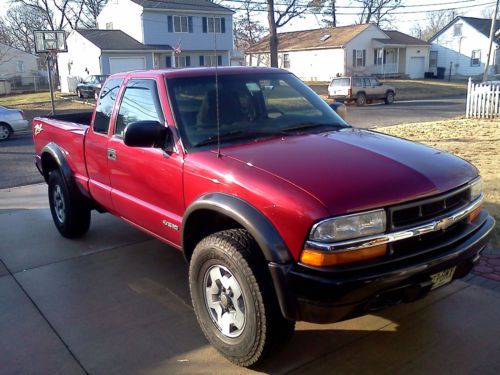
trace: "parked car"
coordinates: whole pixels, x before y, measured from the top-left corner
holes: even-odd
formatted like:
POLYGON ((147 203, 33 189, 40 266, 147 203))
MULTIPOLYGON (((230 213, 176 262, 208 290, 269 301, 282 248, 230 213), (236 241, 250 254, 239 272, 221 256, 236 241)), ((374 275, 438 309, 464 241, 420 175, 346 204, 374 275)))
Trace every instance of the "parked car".
POLYGON ((19 131, 28 130, 30 126, 29 121, 25 118, 23 110, 12 109, 0 106, 0 141, 4 141, 11 137, 12 134, 19 131))
POLYGON ((354 102, 359 106, 363 106, 375 100, 382 100, 387 104, 391 104, 395 101, 396 91, 395 87, 381 82, 376 77, 362 76, 355 76, 351 77, 340 77, 332 79, 328 88, 328 97, 334 99, 348 102, 354 102))
POLYGON ((208 341, 227 358, 240 366, 251 366, 285 344, 294 331, 295 321, 326 323, 347 319, 398 303, 414 301, 470 272, 486 245, 496 222, 483 208, 482 184, 476 168, 462 159, 420 144, 366 130, 352 128, 323 100, 294 75, 284 70, 271 68, 222 67, 121 73, 111 76, 104 85, 94 112, 35 118, 33 122, 36 165, 48 184, 50 209, 55 226, 62 236, 75 239, 89 230, 92 209, 112 213, 182 252, 189 263, 189 283, 193 307, 199 324, 208 341))
POLYGON ((81 82, 77 84, 76 93, 79 98, 95 98, 101 89, 102 85, 109 76, 110 75, 91 75, 81 82))

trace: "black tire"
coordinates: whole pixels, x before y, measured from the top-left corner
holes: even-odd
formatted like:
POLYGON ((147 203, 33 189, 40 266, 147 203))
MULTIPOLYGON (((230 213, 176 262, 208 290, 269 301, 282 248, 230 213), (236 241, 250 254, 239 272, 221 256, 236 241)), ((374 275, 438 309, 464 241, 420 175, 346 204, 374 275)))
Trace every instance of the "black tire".
POLYGON ((363 93, 359 93, 356 98, 356 105, 359 106, 365 106, 367 102, 366 95, 363 93))
POLYGON ((11 136, 13 132, 9 125, 5 123, 0 123, 0 141, 4 141, 8 140, 11 136))
POLYGON ((390 104, 394 103, 395 96, 393 91, 388 91, 384 100, 385 104, 389 105, 390 104))
POLYGON ((205 238, 196 246, 190 264, 189 279, 192 301, 199 325, 209 342, 226 358, 237 365, 247 367, 254 365, 261 361, 273 350, 281 349, 293 334, 295 322, 283 318, 272 286, 272 282, 266 267, 265 260, 261 257, 256 243, 245 229, 233 229, 216 233, 205 238), (235 302, 232 288, 224 289, 224 285, 216 282, 212 277, 212 270, 218 271, 229 280, 239 288, 241 295, 236 302, 239 311, 243 314, 242 328, 232 325, 233 331, 227 330, 227 335, 217 322, 216 310, 209 307, 210 302, 207 302, 207 292, 215 284, 221 299, 211 298, 212 304, 220 304, 220 322, 228 310, 235 316, 235 302), (231 302, 225 307, 223 294, 229 297, 224 300, 231 302))
POLYGON ((50 207, 53 220, 58 230, 63 237, 70 238, 80 237, 88 231, 90 224, 91 216, 91 212, 90 208, 83 198, 76 193, 71 193, 60 171, 57 169, 50 173, 48 184, 48 191, 50 207))

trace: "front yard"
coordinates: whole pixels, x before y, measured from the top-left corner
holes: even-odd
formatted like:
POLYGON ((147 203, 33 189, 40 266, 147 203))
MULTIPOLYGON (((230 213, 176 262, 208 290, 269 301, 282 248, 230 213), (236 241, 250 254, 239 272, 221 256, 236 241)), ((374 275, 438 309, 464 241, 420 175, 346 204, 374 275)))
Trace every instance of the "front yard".
POLYGON ((478 168, 483 179, 485 200, 485 208, 495 217, 496 226, 492 242, 494 246, 500 246, 500 120, 493 120, 452 119, 444 121, 424 123, 397 125, 397 126, 378 128, 377 131, 419 142, 457 155, 471 162, 478 168))

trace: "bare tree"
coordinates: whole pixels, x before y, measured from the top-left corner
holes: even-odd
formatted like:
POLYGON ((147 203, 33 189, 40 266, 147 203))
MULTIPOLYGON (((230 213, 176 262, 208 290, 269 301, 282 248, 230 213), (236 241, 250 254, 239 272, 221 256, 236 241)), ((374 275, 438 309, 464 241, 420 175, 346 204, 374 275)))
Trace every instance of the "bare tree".
POLYGON ((410 32, 411 35, 420 39, 424 40, 428 40, 438 32, 443 29, 446 25, 454 19, 457 15, 456 11, 446 10, 440 11, 427 12, 427 21, 423 23, 413 26, 410 32))
POLYGON ((265 33, 265 29, 260 22, 254 19, 255 12, 259 10, 259 4, 257 4, 252 0, 245 0, 243 3, 240 15, 235 18, 234 27, 234 31, 235 45, 238 50, 244 51, 261 40, 265 33))
POLYGON ((83 16, 81 20, 84 27, 88 28, 92 28, 97 27, 97 18, 100 13, 107 2, 107 0, 81 0, 82 3, 84 3, 83 12, 83 16))
POLYGON ((337 15, 336 0, 313 0, 308 4, 313 13, 319 13, 324 17, 320 20, 325 27, 337 27, 337 15))
POLYGON ((289 23, 293 19, 302 16, 309 7, 309 2, 305 3, 298 0, 282 0, 279 4, 272 0, 267 0, 268 21, 269 29, 270 62, 272 67, 278 67, 278 40, 277 29, 289 23))
POLYGON ((379 26, 380 26, 391 21, 391 13, 395 10, 402 6, 401 0, 353 0, 361 6, 361 11, 359 17, 359 23, 374 23, 379 26))
POLYGON ((87 0, 12 0, 12 3, 24 6, 38 13, 47 23, 49 30, 55 30, 69 28, 73 29, 77 27, 83 12, 84 5, 87 0))

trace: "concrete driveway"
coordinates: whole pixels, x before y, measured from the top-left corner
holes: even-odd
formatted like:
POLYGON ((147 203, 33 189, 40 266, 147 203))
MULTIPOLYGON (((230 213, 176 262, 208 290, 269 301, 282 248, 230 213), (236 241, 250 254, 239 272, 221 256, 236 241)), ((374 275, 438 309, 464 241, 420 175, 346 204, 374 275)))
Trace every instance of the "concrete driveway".
POLYGON ((223 358, 207 344, 198 327, 191 307, 187 282, 187 267, 180 253, 134 229, 109 215, 93 214, 91 230, 83 239, 72 241, 60 237, 51 221, 44 184, 0 190, 0 374, 228 374, 260 372, 265 373, 407 374, 500 374, 500 325, 497 320, 500 309, 500 294, 459 281, 438 290, 427 298, 416 303, 399 306, 383 312, 336 324, 322 325, 299 323, 292 342, 268 362, 253 370, 237 368, 223 358))

